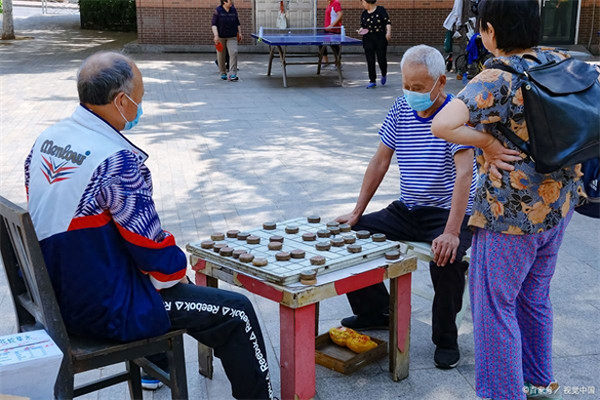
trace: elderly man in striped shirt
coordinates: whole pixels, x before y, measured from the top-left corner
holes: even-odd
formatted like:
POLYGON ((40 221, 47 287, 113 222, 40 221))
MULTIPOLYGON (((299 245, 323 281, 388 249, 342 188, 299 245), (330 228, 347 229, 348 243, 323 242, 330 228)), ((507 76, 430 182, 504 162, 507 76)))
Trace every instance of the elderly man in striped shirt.
MULTIPOLYGON (((462 259, 471 242, 471 232, 467 225, 475 184, 474 152, 472 148, 453 144, 437 138, 431 132, 431 124, 434 117, 453 97, 444 92, 446 80, 444 59, 439 51, 429 46, 420 45, 407 50, 401 62, 404 96, 398 97, 389 112, 379 132, 381 142, 366 171, 356 206, 351 213, 338 217, 337 221, 351 224, 354 230, 367 230, 373 233, 384 233, 390 240, 431 241, 434 257, 430 265, 430 273, 435 293, 432 310, 432 340, 436 346, 434 361, 438 368, 447 369, 455 367, 460 359, 455 318, 461 308, 467 265, 462 259), (400 198, 382 210, 362 215, 387 172, 394 152, 400 171, 400 198)), ((358 330, 387 329, 389 317, 389 293, 381 283, 347 294, 355 315, 341 320, 342 325, 358 330)))

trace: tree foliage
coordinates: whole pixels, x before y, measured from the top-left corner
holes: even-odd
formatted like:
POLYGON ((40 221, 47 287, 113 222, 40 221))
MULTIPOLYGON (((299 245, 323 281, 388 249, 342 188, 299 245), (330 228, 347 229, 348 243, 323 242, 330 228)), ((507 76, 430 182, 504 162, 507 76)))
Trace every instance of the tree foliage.
POLYGON ((136 11, 135 0, 79 0, 81 29, 97 29, 117 31, 136 31, 136 11))

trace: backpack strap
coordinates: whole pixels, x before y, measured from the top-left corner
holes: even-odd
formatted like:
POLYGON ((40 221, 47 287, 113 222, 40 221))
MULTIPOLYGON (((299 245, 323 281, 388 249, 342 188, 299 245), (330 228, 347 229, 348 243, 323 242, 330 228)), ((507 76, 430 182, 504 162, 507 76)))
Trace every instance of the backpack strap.
MULTIPOLYGON (((530 156, 530 149, 529 144, 516 135, 513 131, 502 123, 498 122, 495 125, 498 130, 509 140, 522 151, 530 156)), ((528 79, 527 78, 526 74, 519 72, 512 67, 504 63, 500 62, 492 62, 491 65, 487 66, 488 69, 498 69, 520 77, 524 79, 528 79)), ((528 67, 525 61, 521 59, 522 63, 524 63, 524 67, 527 69, 528 67)), ((534 56, 530 56, 532 57, 539 62, 534 56)))
POLYGON ((525 74, 522 73, 517 71, 512 67, 504 63, 494 60, 494 62, 491 62, 490 65, 486 66, 486 69, 498 69, 503 71, 508 72, 514 75, 517 75, 521 77, 525 77, 525 74))
POLYGON ((496 123, 495 125, 502 134, 516 146, 522 151, 528 155, 531 155, 530 148, 529 144, 515 134, 511 129, 504 125, 500 123, 496 123))

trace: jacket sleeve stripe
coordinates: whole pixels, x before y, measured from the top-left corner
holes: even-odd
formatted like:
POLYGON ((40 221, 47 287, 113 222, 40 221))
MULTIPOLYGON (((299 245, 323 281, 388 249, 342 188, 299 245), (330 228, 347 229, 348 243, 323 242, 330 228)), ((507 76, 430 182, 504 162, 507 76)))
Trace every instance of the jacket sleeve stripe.
POLYGON ((163 289, 167 289, 176 285, 179 281, 180 280, 165 282, 161 282, 155 279, 151 276, 150 275, 150 280, 153 286, 159 291, 163 289))
POLYGON ((125 228, 119 224, 114 221, 122 237, 127 241, 137 246, 142 247, 153 249, 162 249, 167 247, 176 245, 175 241, 174 236, 170 235, 165 236, 163 240, 159 242, 155 242, 155 241, 139 234, 130 231, 125 228))
POLYGON ((153 271, 148 273, 148 274, 153 285, 156 289, 163 289, 171 287, 178 283, 186 275, 187 269, 185 268, 181 270, 169 275, 163 274, 159 272, 153 271))
POLYGON ((90 228, 95 228, 103 226, 107 224, 111 221, 111 217, 110 212, 106 211, 97 215, 89 216, 74 218, 71 222, 68 228, 68 231, 90 228))

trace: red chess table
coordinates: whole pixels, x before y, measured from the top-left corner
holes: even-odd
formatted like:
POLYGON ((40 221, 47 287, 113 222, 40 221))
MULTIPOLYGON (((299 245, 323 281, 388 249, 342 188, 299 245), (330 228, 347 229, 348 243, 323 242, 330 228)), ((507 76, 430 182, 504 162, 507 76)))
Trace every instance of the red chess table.
MULTIPOLYGON (((318 306, 320 301, 363 288, 390 279, 390 349, 389 353, 390 371, 394 382, 408 377, 409 366, 411 273, 416 269, 417 261, 416 257, 403 255, 397 260, 388 260, 381 255, 370 256, 362 253, 353 254, 354 262, 345 261, 344 266, 333 268, 333 273, 326 269, 318 271, 317 283, 313 285, 305 285, 299 282, 281 283, 273 282, 249 268, 243 268, 237 263, 231 262, 231 257, 217 257, 209 251, 200 247, 200 242, 188 244, 187 249, 191 254, 190 261, 193 269, 196 273, 195 280, 198 285, 217 287, 219 280, 244 288, 248 291, 280 304, 280 348, 281 398, 287 400, 306 400, 314 398, 316 381, 315 352, 315 338, 318 333, 318 306)), ((212 350, 199 343, 199 370, 204 376, 212 377, 212 350)), ((327 258, 327 251, 323 253, 327 258)))

